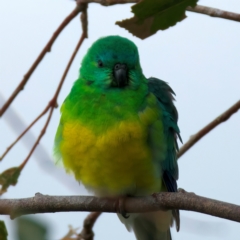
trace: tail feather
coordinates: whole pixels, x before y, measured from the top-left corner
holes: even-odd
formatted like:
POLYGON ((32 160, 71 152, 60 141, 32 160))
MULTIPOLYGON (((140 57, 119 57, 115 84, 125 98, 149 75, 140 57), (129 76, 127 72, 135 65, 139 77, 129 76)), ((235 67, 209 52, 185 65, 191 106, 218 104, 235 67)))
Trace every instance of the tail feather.
POLYGON ((159 231, 155 225, 151 222, 146 219, 139 217, 140 218, 136 218, 133 225, 133 230, 137 239, 138 240, 172 240, 170 230, 169 228, 167 231, 159 231))
POLYGON ((136 214, 131 214, 129 218, 125 219, 120 215, 118 215, 120 219, 125 225, 128 230, 133 230, 137 240, 172 240, 170 231, 170 227, 172 223, 172 212, 170 211, 157 211, 159 212, 155 212, 136 214))

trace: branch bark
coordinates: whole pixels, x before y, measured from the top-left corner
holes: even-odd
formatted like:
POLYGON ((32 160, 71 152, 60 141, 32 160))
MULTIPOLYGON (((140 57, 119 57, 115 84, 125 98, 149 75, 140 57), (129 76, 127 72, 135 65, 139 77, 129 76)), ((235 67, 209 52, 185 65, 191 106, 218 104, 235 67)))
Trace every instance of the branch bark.
POLYGON ((240 100, 239 100, 227 110, 203 128, 197 133, 195 135, 191 136, 189 141, 184 144, 180 149, 177 155, 179 159, 189 148, 190 148, 198 141, 203 137, 209 132, 217 126, 222 123, 229 119, 230 117, 240 109, 240 100))
MULTIPOLYGON (((28 71, 24 76, 22 80, 9 98, 0 110, 0 117, 1 117, 16 97, 19 93, 24 87, 30 77, 47 52, 50 52, 52 45, 58 36, 71 20, 78 15, 78 13, 82 11, 82 6, 83 8, 84 4, 91 3, 98 3, 104 6, 108 6, 117 4, 136 3, 140 1, 138 0, 76 0, 77 5, 75 9, 69 14, 54 33, 52 37, 43 49, 40 54, 35 61, 28 71)), ((211 16, 212 17, 224 18, 225 19, 232 20, 240 22, 240 14, 235 13, 222 10, 205 6, 197 5, 197 6, 193 8, 188 6, 187 11, 189 11, 199 13, 211 16)))
MULTIPOLYGON (((189 193, 184 190, 181 190, 177 193, 166 192, 153 194, 152 196, 131 198, 127 198, 124 202, 124 208, 127 213, 135 213, 171 209, 178 209, 182 210, 193 211, 210 215, 234 221, 240 222, 240 206, 207 198, 196 195, 193 193, 189 193)), ((117 198, 100 198, 85 196, 49 196, 38 193, 34 196, 36 197, 19 199, 0 199, 0 215, 10 215, 11 219, 28 214, 44 213, 65 212, 74 211, 107 212, 116 213, 116 204, 119 202, 117 198)))
POLYGON ((80 234, 78 235, 79 239, 80 240, 93 240, 94 236, 93 227, 96 221, 101 214, 101 212, 93 212, 89 214, 84 221, 83 226, 83 228, 80 234))
MULTIPOLYGON (((240 14, 232 12, 226 11, 219 9, 205 6, 201 5, 198 5, 193 8, 191 7, 189 7, 185 10, 189 11, 206 15, 213 17, 223 18, 226 19, 240 22, 240 14)), ((100 4, 104 6, 109 6, 119 4, 133 3, 137 3, 141 0, 76 0, 76 2, 83 3, 96 3, 100 4)))
POLYGON ((51 119, 52 114, 54 109, 57 105, 57 99, 68 72, 74 59, 84 40, 88 36, 87 29, 88 22, 87 17, 87 4, 82 4, 81 6, 82 12, 81 17, 80 15, 82 25, 82 29, 83 31, 81 36, 68 62, 61 79, 60 80, 59 84, 53 97, 45 108, 35 120, 20 134, 17 138, 6 150, 0 158, 0 162, 12 148, 29 130, 34 124, 50 110, 49 115, 45 124, 39 135, 39 136, 27 157, 24 161, 19 167, 23 168, 31 156, 33 152, 39 143, 42 137, 45 133, 48 125, 51 119))
POLYGON ((1 117, 13 101, 19 93, 22 89, 23 90, 28 80, 34 71, 45 55, 46 53, 51 51, 51 48, 54 42, 59 35, 62 31, 68 24, 69 22, 77 16, 79 12, 81 12, 84 6, 80 4, 76 6, 76 7, 64 20, 57 29, 46 45, 41 52, 28 71, 24 76, 22 80, 9 98, 5 103, 0 110, 0 117, 1 117))
POLYGON ((196 7, 192 8, 193 7, 188 7, 187 10, 193 12, 207 15, 211 17, 223 18, 226 19, 235 21, 240 22, 240 14, 227 11, 221 10, 216 8, 206 7, 208 6, 197 5, 196 7))

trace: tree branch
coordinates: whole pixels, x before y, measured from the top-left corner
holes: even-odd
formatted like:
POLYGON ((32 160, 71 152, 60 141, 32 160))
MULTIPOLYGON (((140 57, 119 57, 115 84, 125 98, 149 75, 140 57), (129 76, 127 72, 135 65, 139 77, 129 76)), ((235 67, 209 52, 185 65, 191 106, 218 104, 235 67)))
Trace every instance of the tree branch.
POLYGON ((230 117, 240 109, 240 100, 239 100, 227 110, 203 128, 197 133, 195 135, 191 136, 189 141, 184 144, 180 149, 177 155, 179 159, 189 148, 190 148, 198 141, 203 137, 209 132, 217 126, 222 123, 229 119, 230 117))
POLYGON ((21 90, 23 90, 25 85, 32 74, 45 55, 46 53, 51 51, 51 48, 54 42, 58 36, 62 31, 68 24, 72 19, 78 15, 78 13, 82 11, 83 6, 82 4, 78 4, 74 10, 67 16, 54 33, 35 61, 28 71, 24 76, 22 80, 9 98, 5 103, 0 110, 0 117, 2 116, 12 102, 16 97, 21 90))
POLYGON ((207 7, 208 6, 197 5, 196 7, 192 8, 193 7, 188 7, 187 10, 193 12, 207 15, 213 17, 223 18, 226 19, 240 22, 240 14, 226 11, 215 8, 207 7))
POLYGON ((79 236, 79 240, 93 240, 94 236, 94 233, 92 229, 96 221, 101 214, 101 212, 93 212, 89 214, 85 219, 83 225, 83 229, 79 235, 77 236, 79 236))
MULTIPOLYGON (((78 13, 82 11, 82 6, 83 8, 84 4, 91 3, 98 3, 102 5, 107 6, 118 4, 135 3, 139 2, 139 0, 76 0, 77 5, 76 7, 65 19, 54 33, 52 37, 42 51, 29 70, 24 76, 24 77, 18 86, 0 110, 0 117, 1 117, 15 98, 18 94, 24 87, 30 77, 47 52, 50 52, 52 45, 58 36, 62 31, 68 24, 78 13)), ((199 13, 211 16, 212 17, 224 18, 225 19, 232 20, 240 22, 240 14, 239 14, 205 6, 197 5, 197 6, 193 8, 188 6, 187 11, 189 11, 199 13)))
POLYGON ((37 118, 35 118, 33 122, 22 132, 10 146, 8 146, 4 153, 0 157, 0 161, 2 161, 2 160, 12 148, 13 147, 14 147, 17 142, 24 136, 37 121, 43 116, 47 113, 50 107, 49 104, 48 104, 43 111, 39 114, 37 118))
POLYGON ((75 229, 70 226, 68 227, 70 228, 69 231, 61 240, 93 240, 94 238, 94 233, 92 229, 96 221, 101 214, 101 212, 93 212, 89 214, 88 214, 84 221, 83 226, 82 232, 78 234, 77 231, 80 228, 75 229))
MULTIPOLYGON (((226 19, 240 22, 240 14, 222 10, 215 8, 199 5, 198 5, 193 8, 191 7, 189 7, 185 10, 189 11, 206 15, 213 17, 223 18, 226 19)), ((136 3, 137 3, 141 0, 76 0, 77 2, 86 3, 96 3, 100 4, 104 6, 109 6, 117 4, 136 3)))
POLYGON ((45 133, 48 125, 49 123, 54 109, 57 105, 57 99, 67 74, 76 55, 82 43, 87 36, 87 4, 82 4, 81 8, 82 10, 81 19, 83 32, 72 54, 64 72, 57 88, 55 93, 53 97, 45 108, 35 120, 21 133, 18 137, 6 150, 0 158, 0 162, 2 160, 11 149, 28 131, 36 122, 50 110, 49 115, 45 124, 39 135, 39 136, 27 157, 20 166, 21 170, 23 168, 29 159, 40 141, 40 140, 45 133))
POLYGON ((82 3, 96 3, 100 4, 104 6, 109 6, 119 4, 135 3, 137 3, 141 0, 76 0, 77 4, 82 3))
MULTIPOLYGON (((181 190, 177 193, 166 192, 153 194, 152 196, 131 198, 127 198, 124 202, 124 208, 127 213, 136 213, 172 209, 178 209, 197 212, 206 214, 238 222, 240 222, 240 206, 207 198, 196 195, 192 193, 188 193, 183 190, 181 190)), ((0 199, 0 215, 10 215, 11 219, 27 214, 46 213, 60 212, 79 211, 109 212, 116 213, 116 205, 119 201, 115 198, 101 198, 85 196, 49 196, 38 193, 34 196, 36 197, 19 199, 0 199)))
MULTIPOLYGON (((37 139, 30 152, 27 157, 20 166, 21 170, 23 168, 30 158, 33 152, 37 146, 41 139, 45 133, 49 123, 54 109, 57 105, 57 99, 63 84, 67 74, 74 59, 79 49, 82 44, 83 41, 86 37, 87 32, 83 31, 82 35, 75 49, 74 50, 73 54, 72 54, 68 63, 61 79, 58 86, 53 98, 52 99, 49 103, 48 108, 48 109, 50 108, 49 116, 48 117, 46 122, 37 139)), ((41 113, 40 116, 42 115, 41 113)))

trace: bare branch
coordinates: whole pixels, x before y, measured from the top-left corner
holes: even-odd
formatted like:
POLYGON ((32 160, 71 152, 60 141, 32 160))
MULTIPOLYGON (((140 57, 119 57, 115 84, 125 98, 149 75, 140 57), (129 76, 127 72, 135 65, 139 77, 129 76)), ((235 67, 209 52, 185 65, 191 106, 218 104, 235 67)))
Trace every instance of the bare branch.
POLYGON ((140 1, 138 0, 77 0, 75 1, 79 4, 80 3, 96 3, 100 4, 104 6, 109 6, 119 4, 135 3, 137 3, 140 1))
POLYGON ((85 3, 81 8, 83 11, 81 19, 82 20, 82 24, 83 32, 81 37, 74 50, 61 79, 58 86, 53 98, 52 99, 47 106, 33 122, 23 131, 21 135, 19 135, 17 139, 9 146, 0 158, 0 162, 2 160, 11 149, 25 134, 39 119, 47 113, 50 108, 50 110, 49 115, 45 124, 39 136, 31 150, 27 157, 24 161, 20 166, 21 170, 23 168, 31 156, 33 152, 37 146, 40 140, 45 133, 48 125, 49 123, 54 109, 57 105, 57 98, 62 87, 64 81, 72 63, 84 39, 86 38, 87 34, 87 11, 86 13, 87 6, 85 3))
POLYGON ((82 7, 82 15, 81 13, 80 18, 82 25, 82 31, 84 34, 85 38, 88 38, 88 17, 87 12, 88 4, 86 3, 80 3, 79 5, 83 6, 82 7))
POLYGON ((178 153, 178 159, 198 141, 203 137, 209 132, 217 126, 222 123, 229 119, 230 117, 240 109, 240 100, 237 102, 227 110, 211 122, 197 133, 195 135, 191 136, 189 141, 184 144, 180 149, 178 153))
MULTIPOLYGON (((0 110, 0 117, 1 117, 18 94, 24 87, 33 72, 38 65, 41 61, 47 52, 50 52, 51 48, 52 45, 58 36, 67 25, 79 12, 83 10, 84 5, 88 3, 98 3, 102 5, 107 6, 118 4, 135 3, 140 2, 137 0, 76 0, 77 5, 75 9, 70 13, 58 28, 55 32, 52 37, 42 51, 29 70, 24 76, 24 77, 18 86, 0 110)), ((187 10, 193 12, 204 14, 209 16, 222 18, 236 21, 240 22, 240 14, 235 13, 221 10, 219 9, 209 7, 198 5, 197 6, 193 8, 188 6, 187 10)))
POLYGON ((222 18, 226 19, 240 22, 240 14, 226 11, 215 8, 207 7, 208 6, 197 5, 196 7, 192 8, 193 7, 188 7, 187 10, 192 12, 204 14, 209 16, 214 17, 222 18))
MULTIPOLYGON (((157 193, 152 196, 143 197, 127 198, 124 202, 125 212, 132 213, 145 212, 170 209, 178 209, 198 212, 234 221, 240 222, 240 206, 207 198, 203 197, 181 190, 180 192, 176 193, 167 192, 157 193)), ((36 197, 19 199, 0 199, 0 214, 5 215, 9 215, 12 219, 26 214, 45 213, 78 211, 111 212, 116 212, 116 205, 119 201, 119 199, 109 198, 101 198, 86 196, 49 196, 38 193, 34 196, 36 197)))
POLYGON ((1 117, 15 98, 21 90, 23 90, 25 85, 30 77, 47 52, 50 52, 53 44, 57 37, 73 18, 77 16, 80 11, 82 11, 82 9, 83 5, 79 4, 78 4, 74 10, 67 16, 54 33, 50 40, 49 41, 43 49, 33 64, 28 71, 24 76, 22 80, 14 91, 10 97, 5 103, 0 110, 0 117, 1 117))
POLYGON ((101 212, 93 212, 89 214, 84 221, 83 228, 83 229, 79 235, 79 240, 93 240, 94 234, 92 229, 96 221, 101 214, 101 212))
POLYGON ((25 132, 28 132, 33 125, 43 116, 47 113, 50 107, 48 104, 45 108, 37 118, 22 132, 12 144, 8 147, 7 147, 6 151, 1 155, 3 156, 0 156, 0 161, 2 161, 2 160, 12 148, 13 147, 14 147, 17 142, 27 133, 25 132))
MULTIPOLYGON (((48 117, 46 122, 37 139, 35 143, 32 148, 27 157, 20 166, 21 170, 23 168, 28 161, 41 139, 45 133, 49 123, 54 109, 57 105, 57 98, 61 89, 67 74, 74 59, 82 43, 86 36, 86 32, 83 32, 83 33, 72 55, 69 61, 61 79, 53 98, 49 103, 48 108, 48 109, 50 108, 49 116, 48 117)), ((40 116, 42 115, 41 113, 40 116)))
MULTIPOLYGON (((55 107, 51 104, 54 102, 50 102, 47 108, 48 108, 48 111, 50 107, 50 111, 47 119, 45 124, 38 137, 36 141, 33 146, 28 155, 25 159, 21 164, 21 165, 18 167, 22 170, 30 158, 35 149, 39 143, 41 139, 45 133, 51 118, 54 108, 55 107)), ((42 115, 41 113, 40 116, 42 115)))
MULTIPOLYGON (((226 19, 240 22, 240 14, 226 11, 215 8, 199 5, 198 5, 193 8, 191 7, 189 7, 185 10, 193 12, 207 15, 213 17, 223 18, 226 19)), ((104 6, 109 6, 117 4, 136 3, 140 2, 138 1, 140 0, 77 0, 77 2, 86 3, 98 3, 104 6)))
POLYGON ((93 212, 88 215, 87 216, 84 221, 83 225, 83 229, 82 229, 81 233, 77 234, 77 229, 74 229, 70 226, 69 232, 60 240, 93 240, 94 238, 94 234, 93 230, 92 230, 95 223, 98 218, 101 214, 101 212, 93 212))

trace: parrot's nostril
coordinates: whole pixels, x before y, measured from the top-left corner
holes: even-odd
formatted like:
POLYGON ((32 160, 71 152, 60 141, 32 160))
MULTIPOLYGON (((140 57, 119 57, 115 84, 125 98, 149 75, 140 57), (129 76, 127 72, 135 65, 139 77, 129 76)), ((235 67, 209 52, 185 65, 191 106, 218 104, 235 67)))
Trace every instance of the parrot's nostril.
POLYGON ((115 66, 115 70, 119 69, 121 66, 121 64, 116 64, 115 66))
POLYGON ((127 69, 127 68, 126 64, 122 64, 118 63, 114 66, 114 70, 117 70, 121 68, 122 69, 127 69))

